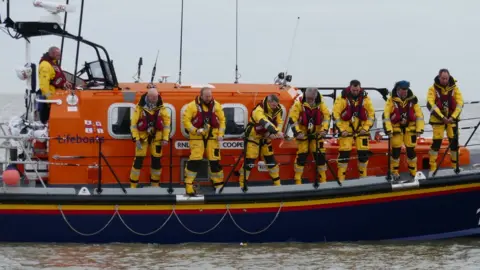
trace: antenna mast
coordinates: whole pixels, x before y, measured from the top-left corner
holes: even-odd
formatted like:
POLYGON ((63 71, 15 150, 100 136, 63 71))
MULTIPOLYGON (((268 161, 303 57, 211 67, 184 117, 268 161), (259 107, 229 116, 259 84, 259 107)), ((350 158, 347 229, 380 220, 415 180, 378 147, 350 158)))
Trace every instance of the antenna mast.
POLYGON ((285 76, 289 75, 288 74, 288 68, 290 64, 291 59, 293 51, 294 45, 295 40, 298 27, 299 23, 300 17, 297 17, 297 21, 296 26, 294 31, 294 35, 293 35, 291 47, 288 59, 287 64, 285 71, 285 76))
POLYGON ((80 44, 80 40, 82 27, 83 19, 84 4, 84 0, 82 0, 81 3, 80 17, 78 35, 77 48, 76 53, 75 66, 75 70, 73 74, 74 75, 73 78, 72 90, 75 90, 76 88, 77 71, 78 67, 78 63, 80 44))
POLYGON ((239 77, 238 68, 238 0, 236 0, 236 57, 235 74, 235 84, 238 84, 238 80, 240 76, 239 77))
POLYGON ((135 74, 133 77, 135 80, 135 83, 139 83, 139 82, 141 79, 141 67, 143 64, 143 59, 141 56, 139 59, 138 65, 137 72, 136 76, 137 74, 136 80, 135 78, 135 74))
MULTIPOLYGON (((10 18, 10 0, 7 0, 6 7, 7 10, 5 11, 7 12, 6 15, 5 24, 10 18)), ((1 20, 0 22, 1 24, 1 20)))
POLYGON ((150 83, 153 83, 156 71, 157 61, 158 61, 159 49, 157 52, 156 60, 154 66, 152 70, 151 80, 150 83))
MULTIPOLYGON (((60 51, 61 53, 59 63, 60 68, 61 66, 63 54, 64 41, 65 37, 63 36, 62 35, 61 47, 60 51)), ((68 12, 65 12, 63 31, 67 30, 66 29, 67 18, 68 12)), ((70 4, 69 3, 69 0, 66 0, 66 5, 70 4)))
POLYGON ((181 25, 180 42, 180 51, 179 68, 179 75, 178 84, 181 85, 181 81, 182 59, 182 54, 183 36, 183 13, 184 7, 183 9, 184 3, 184 1, 182 0, 181 3, 181 25))

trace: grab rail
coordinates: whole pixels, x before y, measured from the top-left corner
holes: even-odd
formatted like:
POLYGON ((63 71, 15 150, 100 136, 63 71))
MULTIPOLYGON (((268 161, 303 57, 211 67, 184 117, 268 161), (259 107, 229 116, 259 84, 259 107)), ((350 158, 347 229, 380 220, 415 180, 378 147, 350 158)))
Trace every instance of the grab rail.
POLYGON ((52 104, 54 103, 58 105, 61 105, 62 104, 62 100, 60 99, 54 99, 50 100, 40 99, 36 98, 35 101, 38 103, 48 103, 52 104))

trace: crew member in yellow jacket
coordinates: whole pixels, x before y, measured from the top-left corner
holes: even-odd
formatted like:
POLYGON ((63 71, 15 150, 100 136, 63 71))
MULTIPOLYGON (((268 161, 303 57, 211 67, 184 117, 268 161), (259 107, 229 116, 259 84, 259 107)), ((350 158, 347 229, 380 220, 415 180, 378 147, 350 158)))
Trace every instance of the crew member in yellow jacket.
POLYGON ((402 80, 396 83, 385 105, 383 117, 384 126, 386 134, 390 136, 392 150, 391 155, 391 171, 393 180, 398 181, 400 177, 399 172, 401 148, 403 144, 405 144, 407 155, 407 160, 408 166, 412 180, 415 176, 417 171, 417 161, 415 148, 417 139, 424 132, 424 118, 423 113, 418 103, 418 100, 410 88, 410 82, 402 80))
POLYGON ((324 142, 323 138, 328 132, 330 121, 330 113, 321 95, 316 88, 307 88, 303 97, 296 101, 294 103, 290 110, 289 124, 292 125, 292 130, 298 146, 297 155, 294 167, 295 173, 295 184, 301 184, 305 163, 310 152, 317 162, 317 170, 319 174, 319 182, 326 182, 326 166, 324 142))
POLYGON ((458 124, 464 103, 461 91, 456 84, 457 81, 452 77, 447 69, 441 69, 438 74, 434 79, 434 84, 428 89, 427 100, 427 107, 430 112, 429 124, 431 124, 433 129, 433 139, 430 152, 429 153, 430 158, 429 161, 430 168, 429 177, 436 170, 437 166, 436 162, 438 154, 443 138, 445 129, 450 143, 450 152, 452 167, 456 168, 458 145, 458 124))
POLYGON ((159 186, 162 168, 161 169, 162 146, 168 144, 170 133, 171 119, 169 113, 163 104, 163 100, 157 90, 153 85, 149 85, 148 92, 141 97, 135 108, 134 112, 131 117, 131 134, 136 146, 135 153, 135 157, 130 174, 130 182, 131 188, 136 188, 139 181, 140 171, 143 165, 144 158, 146 157, 148 148, 150 145, 151 161, 151 169, 150 178, 151 186, 159 186))
MULTIPOLYGON (((51 99, 55 93, 57 89, 71 89, 72 87, 71 83, 67 80, 58 62, 61 56, 61 50, 57 47, 50 47, 47 53, 44 54, 40 59, 38 72, 40 92, 39 95, 39 99, 51 99)), ((50 108, 51 104, 39 103, 37 106, 37 110, 39 114, 40 121, 45 124, 49 121, 50 108)))
POLYGON ((245 161, 243 166, 240 170, 239 184, 241 188, 244 188, 244 183, 248 180, 251 170, 254 166, 256 160, 261 152, 263 158, 267 165, 269 173, 274 185, 281 185, 279 174, 279 167, 274 157, 274 153, 272 143, 272 139, 283 138, 284 136, 282 129, 283 125, 282 112, 278 96, 271 94, 264 98, 262 102, 256 105, 252 112, 250 120, 247 126, 245 135, 247 139, 245 161))
POLYGON ((224 176, 223 169, 219 162, 221 160, 220 147, 220 141, 222 141, 225 133, 226 123, 224 112, 221 104, 213 99, 211 88, 202 88, 199 95, 191 102, 187 106, 182 116, 182 120, 185 128, 189 135, 189 142, 191 153, 187 165, 184 170, 185 174, 185 186, 187 195, 194 195, 196 192, 194 188, 193 183, 202 164, 202 160, 205 152, 208 160, 209 160, 210 176, 213 186, 216 190, 220 189, 224 183, 224 176))
POLYGON ((367 168, 369 156, 369 140, 370 138, 369 131, 373 125, 375 116, 374 112, 374 108, 370 99, 366 91, 361 88, 361 83, 357 80, 352 80, 349 86, 341 92, 341 96, 336 99, 333 108, 333 113, 334 123, 339 132, 339 156, 337 165, 338 167, 338 177, 339 181, 344 181, 354 137, 358 156, 358 168, 361 179, 367 176, 367 168))

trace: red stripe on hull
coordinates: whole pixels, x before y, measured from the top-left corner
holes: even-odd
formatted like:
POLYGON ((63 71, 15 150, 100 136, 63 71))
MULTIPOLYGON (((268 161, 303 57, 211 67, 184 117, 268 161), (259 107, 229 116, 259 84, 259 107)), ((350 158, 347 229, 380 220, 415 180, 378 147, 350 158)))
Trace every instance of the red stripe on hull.
MULTIPOLYGON (((459 193, 475 191, 480 191, 480 187, 471 187, 462 189, 439 191, 427 193, 393 196, 394 197, 378 198, 334 203, 299 206, 286 206, 281 209, 281 212, 294 211, 302 211, 319 209, 345 207, 368 204, 380 203, 392 201, 407 200, 432 197, 456 193, 459 193)), ((13 214, 26 215, 30 214, 47 215, 59 215, 60 213, 59 209, 53 209, 49 210, 45 209, 0 209, 0 214, 13 214)), ((122 215, 170 215, 172 210, 122 210, 120 205, 119 213, 122 215)), ((66 216, 71 215, 113 215, 114 210, 63 210, 63 212, 66 216)), ((201 207, 198 209, 176 209, 177 214, 224 214, 227 209, 202 209, 201 207)), ((244 208, 230 209, 231 213, 237 214, 242 213, 268 213, 277 212, 280 206, 274 206, 276 207, 260 208, 244 208)))

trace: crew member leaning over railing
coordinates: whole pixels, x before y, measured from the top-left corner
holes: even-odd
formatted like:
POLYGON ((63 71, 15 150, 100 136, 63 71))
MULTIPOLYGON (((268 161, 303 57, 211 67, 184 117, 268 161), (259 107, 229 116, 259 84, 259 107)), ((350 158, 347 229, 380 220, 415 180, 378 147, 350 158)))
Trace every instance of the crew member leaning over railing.
POLYGON ((132 138, 136 145, 135 152, 135 158, 131 169, 130 178, 131 188, 136 188, 139 181, 140 171, 143 165, 144 158, 146 157, 148 147, 150 146, 151 160, 151 170, 150 181, 152 186, 158 187, 160 180, 162 168, 161 169, 162 146, 168 144, 170 133, 170 125, 171 121, 169 113, 163 104, 163 100, 154 85, 149 85, 148 92, 141 97, 135 108, 135 110, 131 117, 131 130, 132 138))
POLYGON ((417 169, 417 159, 415 150, 417 139, 424 131, 424 118, 423 113, 418 103, 418 99, 410 88, 410 83, 407 81, 398 81, 395 85, 390 96, 385 104, 383 118, 385 133, 390 136, 392 148, 391 157, 391 170, 393 179, 397 182, 400 178, 399 172, 401 148, 403 144, 405 144, 407 155, 407 162, 412 180, 415 177, 417 169))
POLYGON ((222 141, 225 133, 226 121, 223 109, 220 103, 213 98, 212 89, 208 88, 202 88, 199 95, 192 101, 188 104, 182 116, 182 120, 186 131, 189 135, 190 155, 184 171, 185 175, 184 179, 186 192, 189 196, 196 194, 193 183, 202 165, 202 160, 205 153, 209 162, 210 176, 213 187, 217 190, 223 187, 224 183, 224 174, 223 169, 220 163, 221 158, 220 147, 220 141, 222 141))
POLYGON ((240 174, 239 181, 240 187, 244 188, 244 183, 248 180, 251 170, 254 166, 256 160, 261 153, 267 165, 269 173, 274 185, 278 186, 281 185, 280 174, 280 169, 278 164, 275 159, 272 141, 274 139, 280 139, 284 137, 282 130, 283 125, 282 112, 278 97, 274 94, 271 94, 264 98, 261 103, 257 104, 253 110, 248 124, 246 130, 245 135, 247 139, 245 159, 243 167, 240 170, 240 174))
POLYGON ((354 137, 358 156, 358 168, 361 178, 367 177, 367 168, 369 156, 369 131, 373 125, 375 116, 373 104, 366 91, 361 88, 361 83, 357 80, 352 80, 349 87, 342 91, 341 96, 336 99, 334 104, 333 111, 334 124, 337 128, 340 134, 339 141, 338 176, 339 181, 344 181, 354 137))
POLYGON ((295 174, 295 184, 301 184, 305 165, 308 155, 312 154, 317 164, 317 168, 320 183, 326 182, 326 171, 327 167, 325 158, 324 137, 327 134, 330 122, 330 113, 321 95, 316 88, 307 88, 303 97, 299 100, 295 101, 290 110, 289 124, 292 125, 292 130, 298 146, 297 155, 294 166, 295 174))
POLYGON ((428 89, 427 100, 427 107, 430 111, 430 117, 429 122, 432 126, 433 130, 433 140, 429 154, 430 154, 430 164, 429 178, 437 168, 436 160, 438 156, 438 152, 440 148, 444 133, 446 131, 450 144, 450 155, 453 169, 456 169, 458 145, 458 124, 464 103, 461 91, 456 84, 457 81, 452 77, 447 69, 441 69, 438 74, 434 79, 434 84, 428 89))

